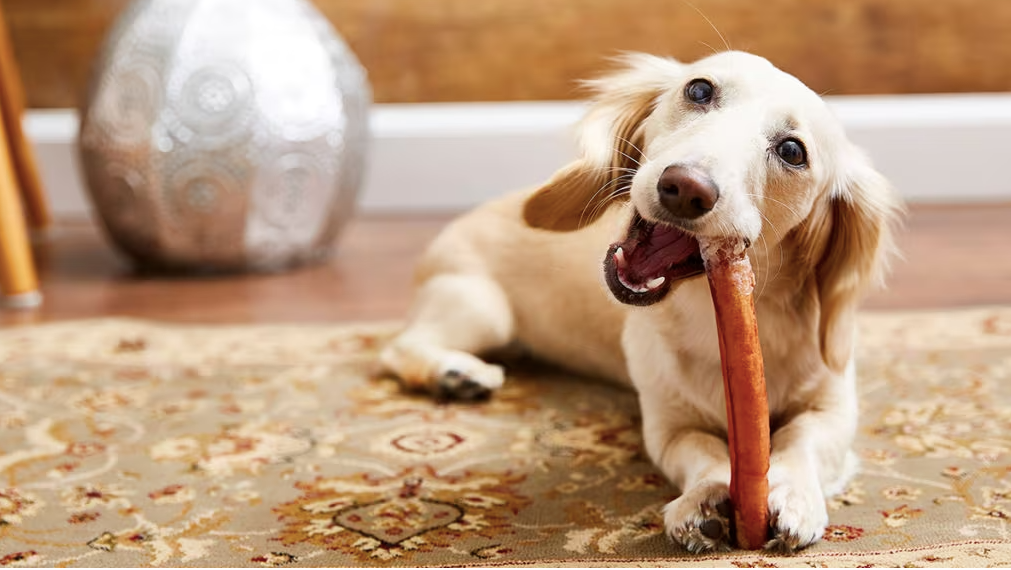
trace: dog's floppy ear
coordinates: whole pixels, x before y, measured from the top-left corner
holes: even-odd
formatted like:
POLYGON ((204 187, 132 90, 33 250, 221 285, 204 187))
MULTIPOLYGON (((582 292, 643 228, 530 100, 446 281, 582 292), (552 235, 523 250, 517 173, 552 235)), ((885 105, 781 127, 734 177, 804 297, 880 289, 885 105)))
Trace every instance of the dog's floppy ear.
POLYGON ((855 308, 865 293, 873 287, 882 285, 890 260, 896 252, 893 239, 893 230, 903 210, 888 181, 871 166, 867 158, 855 150, 855 165, 841 172, 827 198, 815 206, 802 232, 807 234, 805 249, 813 255, 811 261, 816 261, 815 276, 820 308, 819 336, 823 359, 830 369, 842 373, 852 354, 855 308))
POLYGON ((608 201, 625 192, 642 158, 641 150, 645 143, 641 124, 653 110, 660 94, 671 86, 681 67, 675 60, 643 54, 627 54, 619 59, 622 69, 610 75, 586 83, 593 93, 591 108, 580 124, 581 157, 558 172, 545 184, 529 197, 524 207, 524 219, 531 227, 556 231, 572 231, 589 224, 604 211, 608 201))

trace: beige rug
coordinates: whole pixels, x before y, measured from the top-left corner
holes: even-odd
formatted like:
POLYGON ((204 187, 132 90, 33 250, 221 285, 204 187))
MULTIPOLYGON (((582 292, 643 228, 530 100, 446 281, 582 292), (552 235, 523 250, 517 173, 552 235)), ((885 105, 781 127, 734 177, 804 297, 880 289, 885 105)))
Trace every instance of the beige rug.
POLYGON ((342 326, 178 327, 119 319, 0 330, 0 566, 426 566, 447 565, 816 566, 1011 566, 1011 308, 944 313, 864 316, 860 352, 864 417, 858 447, 864 468, 845 494, 830 502, 831 525, 821 543, 793 558, 738 552, 719 557, 694 557, 677 548, 663 536, 658 510, 676 494, 642 454, 634 395, 617 389, 544 372, 516 372, 500 395, 484 405, 439 405, 423 397, 402 395, 394 381, 370 377, 376 348, 393 329, 384 325, 342 326))

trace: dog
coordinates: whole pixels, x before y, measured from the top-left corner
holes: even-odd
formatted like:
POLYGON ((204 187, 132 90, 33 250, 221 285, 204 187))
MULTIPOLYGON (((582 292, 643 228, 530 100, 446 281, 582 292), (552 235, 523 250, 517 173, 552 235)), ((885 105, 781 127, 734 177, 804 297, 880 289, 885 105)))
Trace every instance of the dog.
POLYGON ((454 221, 435 239, 418 265, 416 298, 406 327, 381 351, 380 361, 408 387, 459 399, 483 398, 503 385, 504 369, 479 357, 512 346, 577 372, 632 385, 640 397, 644 446, 653 462, 682 494, 663 508, 666 533, 693 553, 730 548, 729 460, 721 366, 713 307, 697 238, 734 238, 744 242, 756 274, 755 295, 771 418, 770 521, 768 549, 790 553, 819 541, 828 523, 826 498, 842 490, 858 463, 851 450, 858 419, 854 350, 856 309, 864 293, 882 282, 894 249, 893 234, 903 208, 886 180, 848 138, 824 101, 801 82, 755 54, 727 51, 690 63, 644 54, 625 54, 617 70, 587 84, 594 96, 580 127, 581 155, 539 187, 490 202, 454 221))

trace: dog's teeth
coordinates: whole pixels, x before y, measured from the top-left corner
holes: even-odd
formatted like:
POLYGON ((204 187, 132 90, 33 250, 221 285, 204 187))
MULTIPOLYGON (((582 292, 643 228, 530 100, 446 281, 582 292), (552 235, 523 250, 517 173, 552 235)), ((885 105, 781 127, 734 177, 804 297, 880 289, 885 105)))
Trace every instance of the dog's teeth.
POLYGON ((632 292, 636 293, 640 293, 644 291, 644 289, 638 286, 633 285, 629 283, 622 277, 620 273, 618 275, 619 282, 627 289, 632 292))
POLYGON ((618 268, 624 268, 628 265, 622 248, 618 247, 613 254, 615 263, 618 268))
POLYGON ((647 282, 645 286, 646 290, 654 290, 658 288, 663 285, 666 280, 664 276, 660 276, 647 282))

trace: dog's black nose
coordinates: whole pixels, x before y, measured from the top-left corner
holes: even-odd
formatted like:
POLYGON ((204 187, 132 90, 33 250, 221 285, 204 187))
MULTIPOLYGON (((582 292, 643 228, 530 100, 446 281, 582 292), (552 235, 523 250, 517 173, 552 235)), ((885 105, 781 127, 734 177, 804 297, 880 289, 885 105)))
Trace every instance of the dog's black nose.
POLYGON ((714 208, 719 197, 719 189, 713 180, 703 173, 693 168, 677 165, 671 165, 666 168, 659 178, 657 188, 661 205, 677 218, 686 219, 692 219, 700 217, 714 208))

